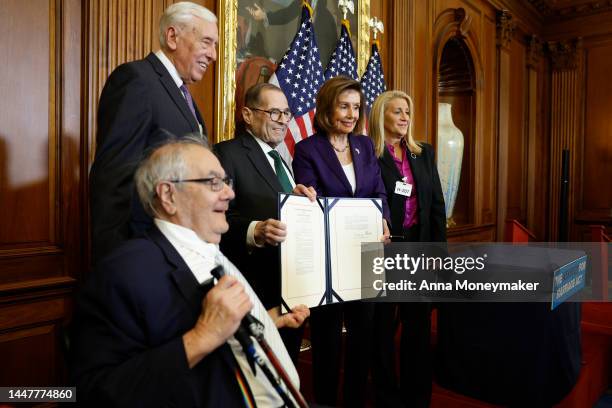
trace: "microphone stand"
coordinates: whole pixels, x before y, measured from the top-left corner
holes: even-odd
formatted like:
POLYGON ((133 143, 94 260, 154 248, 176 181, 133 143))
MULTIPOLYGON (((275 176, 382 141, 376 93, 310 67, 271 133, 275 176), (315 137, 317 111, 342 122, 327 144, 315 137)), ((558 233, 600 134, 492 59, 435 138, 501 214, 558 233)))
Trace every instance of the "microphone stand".
MULTIPOLYGON (((308 405, 300 392, 296 389, 291 380, 273 351, 265 339, 264 334, 264 325, 249 313, 243 319, 240 327, 234 335, 243 348, 250 366, 255 375, 255 362, 260 367, 287 407, 294 408, 295 404, 289 397, 281 384, 280 380, 284 382, 295 400, 299 404, 300 408, 308 408, 308 405), (254 337, 279 375, 280 379, 276 377, 263 358, 258 353, 251 340, 250 335, 254 337)), ((225 273, 222 266, 217 266, 210 272, 218 281, 225 273)))

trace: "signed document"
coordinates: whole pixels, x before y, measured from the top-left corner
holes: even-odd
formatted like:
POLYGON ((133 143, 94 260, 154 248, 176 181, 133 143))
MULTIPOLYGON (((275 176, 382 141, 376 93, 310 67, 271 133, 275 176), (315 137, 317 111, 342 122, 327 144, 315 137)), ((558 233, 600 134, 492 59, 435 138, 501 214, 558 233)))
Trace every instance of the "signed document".
POLYGON ((361 277, 362 243, 379 242, 382 235, 382 205, 380 199, 336 198, 319 197, 314 203, 305 197, 292 195, 280 194, 280 220, 287 225, 287 238, 281 245, 282 298, 286 309, 301 303, 311 307, 344 301, 356 300, 376 295, 371 291, 371 285, 363 285, 361 277))

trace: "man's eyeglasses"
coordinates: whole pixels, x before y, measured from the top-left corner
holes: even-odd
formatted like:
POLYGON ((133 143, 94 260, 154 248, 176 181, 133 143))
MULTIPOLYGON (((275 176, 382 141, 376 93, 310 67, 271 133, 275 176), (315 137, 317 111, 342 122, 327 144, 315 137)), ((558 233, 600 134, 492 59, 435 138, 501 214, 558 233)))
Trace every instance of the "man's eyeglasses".
POLYGON ((280 121, 281 117, 281 116, 287 121, 291 120, 293 116, 293 114, 288 110, 280 111, 282 110, 276 109, 266 110, 257 108, 249 107, 249 109, 256 111, 264 112, 269 114, 271 120, 276 122, 280 121))
POLYGON ((218 192, 222 190, 224 185, 226 185, 233 189, 233 179, 228 176, 222 178, 220 177, 201 178, 197 179, 177 180, 169 180, 169 182, 174 183, 180 183, 191 182, 204 184, 208 185, 213 192, 218 192))

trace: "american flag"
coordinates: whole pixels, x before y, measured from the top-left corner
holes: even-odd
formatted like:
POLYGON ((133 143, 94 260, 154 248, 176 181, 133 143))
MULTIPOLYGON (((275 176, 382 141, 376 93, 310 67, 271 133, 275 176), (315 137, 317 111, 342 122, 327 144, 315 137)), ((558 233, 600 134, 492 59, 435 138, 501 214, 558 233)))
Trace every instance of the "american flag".
POLYGON ((342 75, 356 80, 360 80, 357 73, 357 65, 354 51, 350 37, 347 20, 343 20, 342 23, 340 36, 335 49, 331 56, 324 75, 326 81, 331 78, 342 75))
POLYGON ((309 8, 305 5, 302 10, 301 24, 298 31, 269 82, 279 86, 287 97, 290 109, 294 117, 289 123, 287 132, 283 144, 279 145, 277 149, 283 158, 290 164, 292 158, 295 144, 301 140, 315 133, 313 129, 314 116, 316 103, 316 96, 324 81, 323 70, 319 52, 316 42, 309 8))
POLYGON ((376 97, 386 90, 386 88, 382 66, 382 64, 376 41, 372 44, 370 57, 365 71, 361 79, 361 83, 363 88, 366 102, 367 111, 369 112, 376 97))

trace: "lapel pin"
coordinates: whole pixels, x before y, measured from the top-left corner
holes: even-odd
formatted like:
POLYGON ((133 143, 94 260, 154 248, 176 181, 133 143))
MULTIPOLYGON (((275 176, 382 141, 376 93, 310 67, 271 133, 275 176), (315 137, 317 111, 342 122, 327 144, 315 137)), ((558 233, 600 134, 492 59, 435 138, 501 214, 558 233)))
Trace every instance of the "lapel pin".
POLYGON ((357 148, 355 148, 356 153, 359 154, 360 154, 360 150, 357 148))

